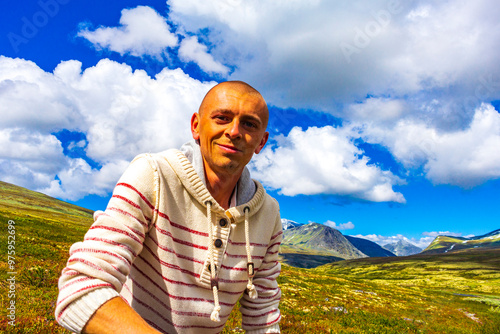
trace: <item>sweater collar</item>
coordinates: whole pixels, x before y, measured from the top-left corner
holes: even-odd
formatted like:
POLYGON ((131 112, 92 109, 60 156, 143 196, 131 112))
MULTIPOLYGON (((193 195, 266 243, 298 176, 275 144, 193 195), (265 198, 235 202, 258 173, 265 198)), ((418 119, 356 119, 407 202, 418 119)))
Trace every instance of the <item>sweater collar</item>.
MULTIPOLYGON (((244 221, 245 217, 244 208, 250 207, 249 215, 251 216, 258 212, 264 201, 265 195, 265 191, 262 185, 257 181, 251 179, 249 172, 246 167, 238 183, 237 206, 225 210, 217 203, 208 190, 199 174, 200 168, 197 171, 194 166, 187 157, 191 154, 193 161, 197 161, 196 155, 199 150, 199 146, 195 143, 196 146, 191 146, 191 153, 185 154, 183 151, 173 149, 164 152, 165 157, 181 181, 186 190, 203 206, 206 207, 207 200, 212 203, 211 208, 213 212, 226 215, 234 222, 238 223, 244 221), (250 196, 250 190, 254 189, 250 196)), ((205 175, 203 171, 201 175, 205 175)))
MULTIPOLYGON (((192 140, 181 146, 180 150, 186 157, 193 167, 201 181, 206 187, 203 159, 199 144, 194 140, 192 140)), ((245 167, 241 176, 237 184, 236 191, 237 189, 236 198, 236 205, 241 205, 250 201, 256 192, 257 191, 255 182, 251 179, 249 169, 245 167)))

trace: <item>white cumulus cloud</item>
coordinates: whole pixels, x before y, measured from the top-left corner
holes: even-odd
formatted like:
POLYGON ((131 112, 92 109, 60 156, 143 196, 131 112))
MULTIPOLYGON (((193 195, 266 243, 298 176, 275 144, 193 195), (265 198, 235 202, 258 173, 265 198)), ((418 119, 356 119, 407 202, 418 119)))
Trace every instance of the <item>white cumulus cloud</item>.
POLYGON ((213 56, 208 53, 205 45, 199 43, 197 36, 191 36, 183 39, 179 48, 179 55, 180 59, 186 62, 195 62, 201 69, 207 73, 219 73, 224 75, 228 73, 229 69, 220 63, 214 60, 213 56))
MULTIPOLYGON (((495 0, 481 0, 470 2, 455 0, 445 2, 434 0, 419 2, 376 0, 367 0, 352 2, 295 0, 270 2, 262 0, 250 1, 217 0, 206 2, 195 0, 170 0, 170 18, 190 32, 208 31, 208 37, 214 46, 212 53, 220 56, 236 68, 231 77, 251 82, 258 88, 267 92, 270 102, 281 107, 310 108, 343 114, 335 102, 350 102, 363 99, 368 94, 372 96, 414 97, 424 92, 427 98, 445 94, 449 100, 474 95, 481 78, 486 75, 500 76, 497 60, 500 56, 500 32, 497 28, 498 20, 491 9, 499 7, 495 0)), ((496 89, 489 98, 499 98, 500 90, 496 89)))
POLYGON ((152 79, 142 70, 134 71, 127 65, 104 59, 95 66, 82 71, 80 61, 69 61, 60 63, 53 73, 43 71, 34 63, 20 59, 0 57, 0 114, 5 116, 5 121, 0 123, 0 179, 9 182, 65 199, 77 200, 88 194, 104 195, 108 194, 134 155, 146 152, 157 152, 170 148, 178 147, 191 138, 189 121, 192 113, 196 112, 204 95, 216 83, 212 82, 203 83, 188 76, 181 69, 173 70, 165 69, 152 79), (64 129, 84 134, 87 141, 67 142, 68 149, 82 148, 88 157, 102 168, 92 168, 84 159, 67 157, 64 153, 62 144, 55 134, 64 129))
POLYGON ((350 230, 355 228, 355 225, 351 222, 344 223, 338 224, 335 222, 329 220, 323 223, 323 224, 332 228, 339 230, 350 230))
POLYGON ((475 112, 469 125, 463 129, 447 131, 441 130, 420 120, 405 118, 396 121, 389 127, 384 125, 369 123, 359 125, 363 138, 369 142, 382 144, 388 148, 395 158, 408 168, 414 168, 423 167, 426 177, 436 184, 449 184, 468 188, 479 185, 489 180, 500 178, 500 114, 489 104, 482 104, 475 112))
POLYGON ((120 53, 121 55, 128 54, 139 57, 146 55, 157 57, 161 57, 167 48, 177 46, 178 42, 177 36, 171 32, 171 28, 163 17, 150 7, 144 6, 140 6, 130 9, 123 9, 121 15, 119 27, 100 27, 92 31, 85 27, 77 35, 83 37, 95 45, 99 49, 108 49, 120 53))
POLYGON ((292 129, 288 135, 276 137, 277 145, 266 147, 259 155, 255 156, 251 166, 254 177, 262 181, 271 188, 278 189, 280 193, 290 196, 301 194, 309 195, 318 194, 332 194, 351 197, 378 202, 392 201, 401 203, 405 202, 404 196, 400 193, 394 191, 392 187, 403 182, 389 171, 385 171, 374 165, 368 165, 368 158, 362 155, 362 151, 353 144, 352 139, 341 129, 328 126, 321 128, 312 127, 304 131, 297 127, 292 129))

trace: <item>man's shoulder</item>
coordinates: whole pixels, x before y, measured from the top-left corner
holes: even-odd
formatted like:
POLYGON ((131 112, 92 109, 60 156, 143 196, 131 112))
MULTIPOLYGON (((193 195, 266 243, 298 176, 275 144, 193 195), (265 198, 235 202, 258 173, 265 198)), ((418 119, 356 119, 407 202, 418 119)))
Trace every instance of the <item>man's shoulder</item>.
POLYGON ((262 198, 261 196, 263 202, 261 208, 261 210, 266 210, 279 211, 279 204, 277 200, 268 193, 260 182, 256 180, 252 179, 252 180, 256 185, 257 189, 256 194, 257 195, 260 191, 262 195, 262 198))

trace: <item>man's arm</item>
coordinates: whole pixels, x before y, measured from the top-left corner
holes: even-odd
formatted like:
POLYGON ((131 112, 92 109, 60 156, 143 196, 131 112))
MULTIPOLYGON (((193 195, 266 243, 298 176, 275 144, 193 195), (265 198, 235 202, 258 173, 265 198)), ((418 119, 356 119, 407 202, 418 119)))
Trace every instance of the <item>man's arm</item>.
MULTIPOLYGON (((70 256, 59 280, 59 294, 55 312, 56 320, 64 327, 79 334, 98 309, 114 297, 118 296, 129 273, 135 258, 142 250, 144 240, 155 217, 155 211, 152 203, 156 203, 156 180, 154 172, 148 160, 143 157, 134 160, 129 166, 114 189, 113 195, 108 204, 106 211, 94 214, 95 221, 86 234, 83 242, 75 243, 70 249, 70 256)), ((114 315, 120 312, 113 311, 114 315)))
POLYGON ((83 333, 88 334, 113 334, 117 333, 124 334, 134 334, 138 333, 145 334, 159 334, 159 332, 147 324, 145 320, 120 297, 115 297, 103 304, 93 315, 83 329, 83 333))

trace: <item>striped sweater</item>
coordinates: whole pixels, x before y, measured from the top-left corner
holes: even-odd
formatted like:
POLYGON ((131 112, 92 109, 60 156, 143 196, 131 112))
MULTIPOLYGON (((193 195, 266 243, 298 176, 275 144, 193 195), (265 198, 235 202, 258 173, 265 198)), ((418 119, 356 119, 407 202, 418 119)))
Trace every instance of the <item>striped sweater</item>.
POLYGON ((282 232, 278 203, 255 180, 256 192, 247 203, 224 210, 213 198, 185 155, 176 149, 152 155, 146 154, 135 158, 117 184, 105 212, 95 212, 95 221, 81 242, 75 243, 70 250, 70 256, 59 280, 59 295, 55 312, 57 321, 69 330, 80 332, 92 315, 103 303, 119 294, 153 327, 164 333, 220 333, 236 302, 240 300, 243 328, 249 333, 279 333, 280 312, 278 308, 281 295, 276 279, 280 272, 278 253, 282 232), (253 300, 246 291, 248 282, 245 228, 245 213, 247 209, 249 250, 255 267, 253 282, 258 296, 253 300), (218 282, 218 296, 220 308, 220 322, 210 320, 215 301, 211 287, 210 256, 212 250, 218 282))

